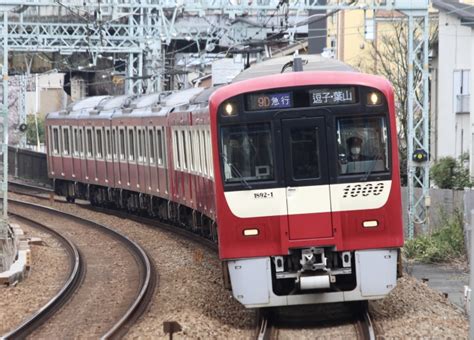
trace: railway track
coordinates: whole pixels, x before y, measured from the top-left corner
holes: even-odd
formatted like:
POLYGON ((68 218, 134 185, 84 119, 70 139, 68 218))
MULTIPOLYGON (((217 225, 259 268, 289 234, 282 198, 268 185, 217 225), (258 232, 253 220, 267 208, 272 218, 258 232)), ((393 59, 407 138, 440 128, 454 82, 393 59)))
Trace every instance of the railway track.
POLYGON ((72 242, 81 245, 76 254, 82 253, 87 264, 82 271, 87 275, 74 279, 75 285, 74 295, 70 290, 61 289, 55 300, 48 303, 46 308, 41 309, 16 329, 3 337, 16 338, 31 334, 35 337, 58 337, 57 330, 67 331, 67 337, 96 337, 109 338, 123 335, 145 309, 152 297, 156 281, 156 276, 153 265, 144 250, 137 244, 125 236, 101 224, 40 205, 13 200, 9 200, 11 210, 16 214, 33 221, 40 219, 47 221, 48 227, 61 234, 65 233, 72 242), (134 273, 125 273, 117 272, 117 268, 136 268, 134 273), (127 256, 119 257, 120 251, 126 251, 127 256), (128 282, 137 282, 140 284, 131 286, 128 282), (110 260, 108 265, 104 260, 110 260), (46 319, 50 320, 45 324, 46 319))
MULTIPOLYGON (((278 308, 274 309, 260 310, 258 314, 258 326, 256 334, 256 340, 283 339, 290 339, 297 338, 301 339, 328 338, 356 338, 360 340, 376 340, 376 333, 369 314, 366 301, 361 303, 346 303, 344 307, 349 307, 336 312, 332 309, 333 305, 318 305, 318 311, 301 315, 301 313, 285 312, 285 308, 278 308)), ((308 310, 312 307, 307 306, 302 308, 308 310)))

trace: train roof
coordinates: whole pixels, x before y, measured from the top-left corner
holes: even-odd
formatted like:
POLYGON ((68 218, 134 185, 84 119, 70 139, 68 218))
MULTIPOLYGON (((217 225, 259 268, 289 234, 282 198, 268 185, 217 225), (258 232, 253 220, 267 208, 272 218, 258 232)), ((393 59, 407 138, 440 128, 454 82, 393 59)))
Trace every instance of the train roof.
MULTIPOLYGON (((239 74, 233 79, 232 83, 238 82, 240 81, 258 77, 282 73, 284 65, 294 60, 294 56, 286 56, 266 60, 260 63, 253 65, 239 74)), ((353 72, 356 71, 354 68, 338 60, 326 58, 319 55, 300 55, 303 62, 303 71, 349 71, 353 72)), ((292 68, 288 67, 284 72, 292 72, 292 68)))

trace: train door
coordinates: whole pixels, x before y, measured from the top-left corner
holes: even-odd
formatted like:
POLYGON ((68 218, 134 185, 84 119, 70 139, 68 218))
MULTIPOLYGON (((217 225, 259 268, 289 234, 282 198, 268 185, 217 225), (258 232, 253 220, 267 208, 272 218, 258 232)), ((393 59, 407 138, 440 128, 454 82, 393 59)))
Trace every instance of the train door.
POLYGON ((328 161, 326 142, 326 128, 324 116, 314 118, 282 119, 282 129, 285 179, 290 239, 297 240, 305 239, 326 238, 333 236, 331 213, 328 161))

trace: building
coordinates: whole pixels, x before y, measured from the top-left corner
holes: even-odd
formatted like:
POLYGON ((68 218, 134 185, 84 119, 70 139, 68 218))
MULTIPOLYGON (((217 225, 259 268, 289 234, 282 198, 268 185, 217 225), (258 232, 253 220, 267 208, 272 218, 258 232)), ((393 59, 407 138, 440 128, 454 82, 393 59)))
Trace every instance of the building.
POLYGON ((471 127, 474 122, 474 116, 470 113, 474 105, 474 96, 469 96, 473 81, 474 51, 474 6, 466 3, 461 3, 454 0, 433 0, 433 6, 439 10, 439 25, 438 44, 433 47, 432 71, 431 94, 431 155, 436 159, 447 156, 459 157, 462 153, 468 153, 470 157, 471 176, 474 176, 473 138, 472 134, 474 131, 471 127))

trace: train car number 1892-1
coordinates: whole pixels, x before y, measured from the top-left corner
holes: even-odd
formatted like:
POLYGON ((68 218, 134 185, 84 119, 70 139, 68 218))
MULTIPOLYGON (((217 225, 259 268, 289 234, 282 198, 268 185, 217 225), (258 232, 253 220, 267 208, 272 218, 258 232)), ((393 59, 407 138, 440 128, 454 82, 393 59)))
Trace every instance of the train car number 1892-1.
POLYGON ((254 193, 254 197, 255 199, 266 198, 273 198, 273 192, 257 192, 259 193, 254 193))

